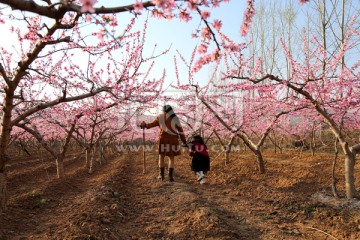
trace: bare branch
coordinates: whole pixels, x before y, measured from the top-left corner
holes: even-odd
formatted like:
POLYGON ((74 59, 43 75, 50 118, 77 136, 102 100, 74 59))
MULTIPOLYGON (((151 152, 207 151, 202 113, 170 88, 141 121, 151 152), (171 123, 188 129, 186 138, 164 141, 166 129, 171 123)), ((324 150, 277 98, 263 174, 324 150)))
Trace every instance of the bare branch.
POLYGON ((63 96, 57 99, 44 103, 42 103, 29 109, 22 114, 17 117, 13 120, 11 122, 11 126, 15 125, 26 118, 27 117, 41 110, 55 106, 61 103, 67 102, 71 102, 87 98, 95 95, 101 92, 109 91, 112 89, 109 87, 102 87, 88 93, 83 94, 76 96, 69 97, 63 96))
POLYGON ((3 78, 8 86, 12 83, 11 82, 7 75, 5 70, 2 64, 0 62, 0 72, 3 77, 3 78))
POLYGON ((16 126, 23 129, 35 137, 44 148, 55 158, 59 157, 58 156, 58 155, 44 139, 42 135, 40 134, 36 128, 37 127, 31 128, 26 125, 26 123, 22 123, 22 124, 17 123, 16 126))
MULTIPOLYGON (((44 16, 54 19, 61 19, 66 12, 76 12, 81 14, 81 6, 69 3, 70 2, 61 1, 61 7, 55 8, 56 4, 52 5, 44 6, 38 5, 35 1, 31 0, 1 0, 0 3, 5 4, 9 6, 14 10, 18 10, 23 11, 30 12, 44 16)), ((116 7, 111 7, 109 8, 105 7, 95 8, 95 14, 106 14, 113 13, 128 12, 134 10, 134 5, 133 4, 129 5, 116 7)), ((144 8, 155 7, 152 1, 143 2, 144 8)), ((49 0, 42 0, 44 1, 49 2, 49 0)))
POLYGON ((48 45, 52 45, 57 44, 63 42, 70 42, 71 40, 69 36, 67 36, 67 37, 51 41, 46 41, 47 46, 48 45))

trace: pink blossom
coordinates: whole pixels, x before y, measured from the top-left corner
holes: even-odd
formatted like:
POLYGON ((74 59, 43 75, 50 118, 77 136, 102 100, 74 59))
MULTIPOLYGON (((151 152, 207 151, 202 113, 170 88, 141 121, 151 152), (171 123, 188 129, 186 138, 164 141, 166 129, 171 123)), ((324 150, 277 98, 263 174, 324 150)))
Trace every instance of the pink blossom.
POLYGON ((104 21, 108 23, 109 22, 111 22, 115 20, 115 17, 112 15, 103 15, 102 18, 104 21))
POLYGON ((201 13, 201 17, 204 19, 206 19, 210 17, 210 12, 208 11, 202 11, 201 13))
POLYGON ((241 36, 246 36, 249 30, 249 25, 245 24, 247 25, 243 24, 240 31, 241 36))
POLYGON ((92 19, 91 15, 87 15, 86 18, 86 22, 91 22, 91 17, 92 19))
POLYGON ((250 26, 252 22, 252 19, 255 13, 255 10, 253 4, 254 4, 254 0, 248 0, 247 4, 248 6, 246 10, 245 11, 244 16, 244 20, 242 25, 241 28, 240 33, 241 31, 241 36, 246 36, 249 30, 250 26))
POLYGON ((184 21, 187 22, 190 20, 191 20, 191 16, 190 15, 186 10, 187 9, 183 10, 179 13, 179 19, 184 21))
POLYGON ((152 0, 153 5, 154 4, 158 7, 164 9, 162 10, 174 8, 175 6, 176 5, 174 0, 152 0))
POLYGON ((81 0, 82 5, 81 12, 86 12, 95 13, 95 10, 93 6, 96 2, 97 4, 97 0, 81 0))
POLYGON ((220 54, 218 49, 215 49, 213 52, 213 53, 205 55, 201 57, 196 61, 192 70, 193 73, 197 72, 205 65, 211 62, 213 62, 217 60, 219 58, 220 54))
POLYGON ((213 1, 213 6, 212 4, 213 8, 215 8, 220 6, 219 1, 213 1))
POLYGON ((198 4, 198 0, 189 0, 188 3, 189 9, 194 10, 197 8, 198 4))
POLYGON ((200 44, 198 47, 198 49, 197 49, 200 54, 203 54, 207 52, 207 50, 208 46, 204 44, 200 44))
POLYGON ((210 56, 210 60, 213 61, 217 60, 219 58, 220 54, 219 49, 215 49, 211 55, 210 56))
POLYGON ((138 12, 144 9, 143 4, 141 1, 137 0, 136 1, 134 5, 134 9, 137 13, 138 12))
POLYGON ((240 50, 240 46, 239 45, 234 43, 231 43, 227 46, 226 46, 230 51, 234 52, 238 52, 240 50))
POLYGON ((211 33, 210 30, 206 27, 204 27, 201 32, 201 37, 202 35, 203 40, 209 39, 210 41, 211 37, 211 33))
POLYGON ((300 3, 303 4, 307 2, 309 2, 309 0, 300 0, 300 3))
POLYGON ((215 29, 219 31, 221 29, 222 25, 222 24, 221 20, 214 20, 214 23, 213 21, 212 25, 215 29))
POLYGON ((208 0, 201 0, 200 4, 203 6, 208 7, 209 7, 209 3, 208 0))
POLYGON ((103 29, 101 30, 97 33, 98 38, 100 41, 104 41, 104 37, 106 33, 107 32, 103 29))
POLYGON ((164 18, 163 13, 164 12, 157 10, 159 9, 153 9, 152 12, 152 17, 159 18, 159 19, 164 18))

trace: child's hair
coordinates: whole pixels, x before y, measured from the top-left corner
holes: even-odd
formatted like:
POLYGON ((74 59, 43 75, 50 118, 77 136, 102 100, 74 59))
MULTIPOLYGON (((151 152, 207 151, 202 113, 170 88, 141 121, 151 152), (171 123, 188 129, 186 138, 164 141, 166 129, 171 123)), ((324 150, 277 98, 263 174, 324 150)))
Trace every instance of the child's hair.
POLYGON ((202 137, 200 135, 196 135, 192 137, 192 141, 194 142, 198 142, 205 145, 205 144, 202 137))

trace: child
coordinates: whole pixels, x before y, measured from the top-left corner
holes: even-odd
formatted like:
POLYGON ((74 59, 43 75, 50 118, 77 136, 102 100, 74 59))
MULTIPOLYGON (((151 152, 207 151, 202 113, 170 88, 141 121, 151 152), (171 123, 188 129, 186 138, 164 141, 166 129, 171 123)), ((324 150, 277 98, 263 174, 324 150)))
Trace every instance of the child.
POLYGON ((206 172, 210 170, 210 160, 207 148, 201 136, 196 135, 189 144, 189 148, 190 154, 188 155, 192 156, 192 163, 191 167, 192 171, 196 172, 197 176, 197 180, 201 182, 199 183, 201 184, 205 183, 205 176, 206 172))

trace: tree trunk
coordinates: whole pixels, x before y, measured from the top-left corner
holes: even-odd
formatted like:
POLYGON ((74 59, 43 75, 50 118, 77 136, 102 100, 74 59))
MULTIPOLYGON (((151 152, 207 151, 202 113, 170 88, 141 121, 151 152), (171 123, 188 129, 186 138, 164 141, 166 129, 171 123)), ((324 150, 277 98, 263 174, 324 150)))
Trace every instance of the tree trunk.
POLYGON ((230 140, 227 146, 226 145, 225 154, 225 167, 229 162, 229 155, 231 151, 232 147, 234 141, 236 136, 234 134, 230 140))
POLYGON ((63 158, 60 158, 56 159, 57 174, 57 178, 59 179, 63 179, 65 175, 64 174, 64 165, 63 158))
POLYGON ((274 130, 272 131, 273 133, 273 141, 274 149, 274 153, 277 153, 277 148, 276 135, 274 130))
POLYGON ((345 155, 345 187, 347 200, 348 199, 354 198, 354 197, 356 193, 355 182, 354 175, 355 157, 352 153, 350 153, 345 155))
POLYGON ((276 138, 276 135, 274 131, 273 133, 273 137, 272 139, 270 135, 269 134, 268 139, 273 143, 274 149, 274 153, 277 153, 277 149, 279 149, 280 153, 282 153, 282 149, 281 145, 283 141, 283 138, 280 138, 279 142, 276 138))
POLYGON ((93 166, 95 154, 95 150, 93 147, 90 151, 90 158, 88 172, 90 175, 93 171, 93 166))
POLYGON ((6 176, 5 172, 0 172, 0 198, 1 204, 0 209, 1 209, 0 213, 4 213, 6 212, 7 194, 7 189, 6 176))
POLYGON ((312 133, 310 147, 312 156, 316 155, 315 154, 316 142, 316 126, 314 121, 312 129, 312 133))
POLYGON ((114 147, 110 145, 110 146, 107 147, 107 152, 112 155, 113 154, 117 151, 114 151, 115 147, 114 147))
POLYGON ((40 154, 40 158, 43 163, 44 161, 42 148, 41 150, 41 144, 38 149, 38 150, 40 154))
POLYGON ((336 164, 338 155, 338 141, 336 138, 335 143, 335 154, 332 167, 332 190, 334 197, 338 198, 339 196, 336 185, 338 180, 337 179, 335 175, 336 164))
POLYGON ((3 105, 2 114, 1 130, 0 143, 0 200, 1 206, 0 208, 1 212, 5 212, 6 208, 7 198, 6 177, 5 170, 5 166, 10 157, 7 156, 8 144, 10 140, 10 135, 12 130, 11 121, 13 105, 13 98, 16 85, 13 87, 5 87, 5 93, 6 93, 3 105))
POLYGON ((322 146, 326 146, 326 145, 323 140, 323 132, 322 127, 324 126, 320 125, 319 134, 319 141, 320 141, 322 146))
POLYGON ((347 142, 343 140, 342 136, 338 135, 337 137, 342 148, 345 156, 345 162, 344 160, 345 168, 345 188, 347 200, 355 197, 356 192, 355 183, 354 172, 355 162, 355 158, 356 154, 353 153, 351 148, 349 147, 347 142))
POLYGON ((89 169, 90 167, 90 151, 87 147, 85 153, 85 158, 86 162, 85 163, 86 169, 89 169))
POLYGON ((264 162, 262 154, 260 150, 256 150, 255 153, 255 154, 257 158, 259 169, 260 173, 263 174, 265 173, 265 169, 264 162))
POLYGON ((224 161, 225 167, 229 162, 229 154, 231 150, 231 146, 228 145, 226 148, 225 155, 225 163, 224 161))
POLYGON ((145 141, 145 128, 143 128, 143 137, 142 135, 143 139, 142 138, 143 142, 143 172, 145 175, 146 171, 146 156, 145 141))
POLYGON ((100 164, 101 166, 104 162, 104 147, 103 147, 101 142, 99 142, 99 158, 100 164))

